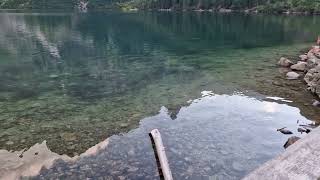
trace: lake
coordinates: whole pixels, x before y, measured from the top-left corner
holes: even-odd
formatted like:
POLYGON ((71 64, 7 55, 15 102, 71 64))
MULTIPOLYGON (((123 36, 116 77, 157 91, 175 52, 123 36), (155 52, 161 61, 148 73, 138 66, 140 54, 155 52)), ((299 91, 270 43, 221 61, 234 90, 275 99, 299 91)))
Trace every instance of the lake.
POLYGON ((276 67, 276 63, 281 56, 296 57, 304 50, 311 46, 319 31, 320 18, 309 16, 286 16, 202 13, 192 12, 135 12, 131 13, 111 12, 95 12, 82 14, 69 12, 49 13, 39 12, 0 11, 0 165, 0 175, 21 176, 32 176, 36 179, 58 178, 63 179, 159 179, 156 161, 148 133, 154 128, 158 128, 162 134, 171 168, 175 179, 239 179, 263 163, 284 151, 283 146, 289 136, 280 133, 275 130, 286 126, 297 136, 305 136, 297 132, 298 125, 320 122, 320 111, 311 104, 316 98, 307 91, 304 83, 299 80, 286 80, 284 72, 287 70, 276 67), (26 169, 21 160, 33 158, 43 158, 42 153, 62 159, 39 171, 26 169), (28 150, 38 149, 28 155, 28 150))

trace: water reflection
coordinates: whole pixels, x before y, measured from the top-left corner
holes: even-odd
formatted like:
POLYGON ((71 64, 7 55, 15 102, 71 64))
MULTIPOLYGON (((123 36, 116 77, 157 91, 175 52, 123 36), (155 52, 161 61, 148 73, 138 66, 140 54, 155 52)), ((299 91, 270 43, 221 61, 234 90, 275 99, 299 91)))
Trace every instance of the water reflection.
POLYGON ((86 156, 74 161, 65 160, 56 162, 48 171, 44 169, 33 179, 46 179, 50 178, 69 179, 99 178, 126 179, 158 179, 158 173, 151 143, 148 134, 153 128, 157 128, 161 131, 172 171, 175 179, 207 179, 211 178, 226 179, 239 179, 262 163, 268 160, 284 150, 282 146, 288 137, 276 131, 277 128, 284 126, 293 131, 295 136, 302 136, 296 130, 300 124, 311 123, 299 113, 299 109, 283 104, 258 100, 242 95, 218 95, 206 90, 203 97, 194 100, 187 106, 181 108, 175 121, 172 121, 167 108, 163 107, 157 115, 146 118, 141 121, 139 128, 133 130, 126 134, 110 137, 98 151, 92 156, 86 156))
MULTIPOLYGON (((308 46, 308 41, 315 37, 314 31, 319 28, 318 18, 308 17, 238 16, 239 15, 194 14, 139 13, 133 14, 111 13, 67 14, 0 13, 0 20, 0 131, 0 145, 2 149, 18 151, 46 140, 49 148, 56 153, 77 156, 93 145, 115 134, 126 132, 137 127, 140 119, 157 114, 160 107, 165 105, 172 119, 179 119, 179 113, 188 100, 197 98, 202 90, 211 89, 224 94, 231 94, 238 90, 243 92, 250 91, 255 97, 263 94, 280 97, 293 101, 294 105, 301 108, 302 100, 310 101, 313 97, 306 97, 301 93, 302 98, 294 99, 290 88, 286 86, 281 89, 269 84, 275 79, 274 61, 281 54, 295 54, 298 49, 308 46)), ((308 113, 304 113, 309 119, 316 119, 319 112, 308 107, 304 111, 312 109, 313 117, 308 113)))

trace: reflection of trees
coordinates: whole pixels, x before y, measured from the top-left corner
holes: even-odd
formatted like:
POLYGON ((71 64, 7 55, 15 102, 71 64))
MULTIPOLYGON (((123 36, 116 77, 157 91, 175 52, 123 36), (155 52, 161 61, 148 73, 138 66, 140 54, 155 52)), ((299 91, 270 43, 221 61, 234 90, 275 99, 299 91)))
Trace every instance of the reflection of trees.
MULTIPOLYGON (((63 86, 63 93, 82 98, 93 98, 103 97, 115 93, 121 93, 142 87, 161 78, 170 73, 182 73, 189 68, 194 70, 205 66, 207 60, 196 63, 185 60, 178 60, 173 56, 204 52, 208 49, 223 48, 266 46, 303 39, 310 36, 316 27, 317 20, 306 17, 289 17, 222 15, 186 13, 168 13, 106 14, 93 13, 84 16, 80 15, 25 16, 7 15, 1 16, 1 49, 8 52, 13 60, 2 67, 2 80, 1 90, 6 91, 15 91, 24 97, 23 93, 36 87, 38 93, 50 89, 61 91, 63 86), (5 87, 7 84, 14 84, 14 88, 5 87), (299 30, 299 26, 306 27, 304 31, 299 30), (20 85, 26 82, 31 82, 25 86, 20 85), (50 80, 50 75, 54 78, 50 80), (182 70, 178 68, 183 66, 182 70), (50 84, 51 80, 55 82, 50 84)), ((225 52, 217 49, 217 54, 225 52)))

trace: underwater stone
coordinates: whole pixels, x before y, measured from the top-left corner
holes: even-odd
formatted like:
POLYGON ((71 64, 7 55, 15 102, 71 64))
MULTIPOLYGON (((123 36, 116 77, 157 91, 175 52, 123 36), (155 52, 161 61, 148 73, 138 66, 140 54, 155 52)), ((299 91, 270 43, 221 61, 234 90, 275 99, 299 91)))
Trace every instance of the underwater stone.
POLYGON ((76 140, 76 136, 75 133, 60 133, 60 136, 63 140, 68 141, 72 141, 76 140))
POLYGON ((15 143, 12 141, 8 141, 7 140, 6 145, 13 145, 15 143))
POLYGON ((60 77, 58 75, 54 74, 50 75, 49 77, 54 79, 60 77))

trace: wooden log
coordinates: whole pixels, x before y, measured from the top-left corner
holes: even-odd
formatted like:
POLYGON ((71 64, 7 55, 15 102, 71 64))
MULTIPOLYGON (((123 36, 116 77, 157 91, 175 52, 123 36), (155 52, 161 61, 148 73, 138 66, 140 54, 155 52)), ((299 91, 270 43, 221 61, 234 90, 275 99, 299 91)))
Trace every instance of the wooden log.
POLYGON ((165 148, 164 148, 162 140, 161 135, 158 129, 153 129, 150 133, 155 145, 158 158, 159 158, 161 169, 163 175, 165 180, 173 180, 172 174, 170 169, 167 157, 166 158, 165 148))

